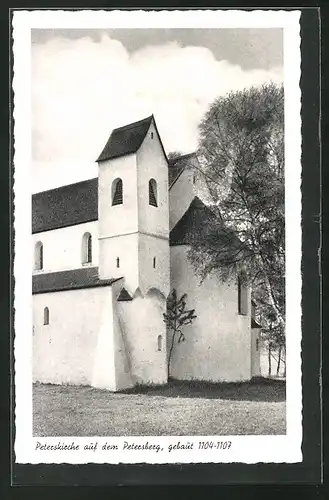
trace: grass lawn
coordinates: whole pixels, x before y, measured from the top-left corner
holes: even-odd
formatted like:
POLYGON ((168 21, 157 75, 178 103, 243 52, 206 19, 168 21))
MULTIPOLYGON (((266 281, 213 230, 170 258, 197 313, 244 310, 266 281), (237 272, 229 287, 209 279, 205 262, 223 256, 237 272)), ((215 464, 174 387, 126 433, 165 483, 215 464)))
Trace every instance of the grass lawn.
POLYGON ((176 436, 193 435, 286 434, 285 383, 279 380, 261 380, 245 383, 215 384, 171 381, 167 387, 138 387, 123 393, 114 393, 83 386, 61 386, 46 384, 35 384, 33 395, 33 436, 109 436, 172 435, 176 436))

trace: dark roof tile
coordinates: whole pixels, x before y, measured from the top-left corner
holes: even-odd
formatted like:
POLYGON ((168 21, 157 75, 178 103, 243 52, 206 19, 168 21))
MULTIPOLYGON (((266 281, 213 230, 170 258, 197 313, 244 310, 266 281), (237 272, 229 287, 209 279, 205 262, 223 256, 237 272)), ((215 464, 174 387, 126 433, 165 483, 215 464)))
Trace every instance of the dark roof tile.
POLYGON ((195 153, 190 153, 168 160, 168 167, 169 185, 169 189, 170 189, 188 165, 190 165, 190 161, 195 155, 195 153))
POLYGON ((180 245, 189 244, 191 235, 194 231, 198 231, 198 228, 202 227, 213 215, 212 211, 196 196, 192 201, 190 205, 187 210, 171 231, 170 234, 170 246, 175 246, 180 245))
POLYGON ((32 293, 35 294, 79 289, 103 286, 110 286, 110 285, 122 278, 110 279, 100 279, 98 273, 98 267, 86 267, 82 268, 64 271, 48 273, 42 273, 33 275, 32 280, 32 293))
POLYGON ((196 196, 192 201, 188 209, 170 232, 170 246, 186 245, 190 245, 197 234, 197 239, 202 235, 205 228, 211 227, 217 232, 218 244, 222 244, 222 251, 231 252, 241 251, 243 244, 233 230, 232 230, 225 226, 224 220, 205 204, 196 196))
POLYGON ((108 160, 129 154, 136 153, 143 141, 150 127, 153 117, 153 115, 145 119, 139 121, 113 130, 102 152, 98 158, 97 162, 108 160))
POLYGON ((69 226, 82 223, 98 220, 98 177, 77 183, 38 193, 32 195, 32 233, 36 233, 69 226))
POLYGON ((133 299, 125 288, 122 288, 117 299, 117 301, 129 301, 133 300, 133 299))

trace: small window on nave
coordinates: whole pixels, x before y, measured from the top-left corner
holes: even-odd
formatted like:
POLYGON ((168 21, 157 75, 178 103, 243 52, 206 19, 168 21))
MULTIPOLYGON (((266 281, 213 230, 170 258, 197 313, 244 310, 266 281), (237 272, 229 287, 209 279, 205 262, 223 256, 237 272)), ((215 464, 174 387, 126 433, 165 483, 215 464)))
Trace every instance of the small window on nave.
POLYGON ((122 179, 118 178, 113 181, 112 186, 112 206, 123 204, 123 184, 122 179))
POLYGON ((46 307, 44 309, 44 325, 49 325, 49 309, 50 308, 46 307))
POLYGON ((241 315, 247 315, 248 313, 248 289, 246 281, 241 274, 238 277, 238 313, 241 315))
POLYGON ((43 268, 43 245, 41 241, 38 241, 35 245, 35 253, 34 258, 35 256, 35 262, 34 269, 37 270, 42 270, 43 268))
POLYGON ((157 338, 157 350, 160 351, 162 350, 162 337, 160 334, 157 338))
POLYGON ((92 238, 91 234, 88 232, 83 235, 82 240, 82 250, 81 248, 82 254, 81 256, 82 264, 92 263, 92 238))

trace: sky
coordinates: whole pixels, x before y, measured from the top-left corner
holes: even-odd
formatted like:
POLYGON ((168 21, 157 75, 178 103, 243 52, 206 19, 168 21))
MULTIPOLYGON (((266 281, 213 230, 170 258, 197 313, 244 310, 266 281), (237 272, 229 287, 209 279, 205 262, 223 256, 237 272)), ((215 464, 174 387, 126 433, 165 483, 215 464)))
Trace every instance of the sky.
POLYGON ((32 30, 32 166, 33 192, 47 189, 97 176, 97 165, 95 161, 105 144, 113 128, 127 124, 153 114, 166 151, 193 152, 198 146, 198 124, 215 98, 228 92, 271 81, 279 83, 283 82, 283 48, 282 29, 132 29, 90 30, 32 30))

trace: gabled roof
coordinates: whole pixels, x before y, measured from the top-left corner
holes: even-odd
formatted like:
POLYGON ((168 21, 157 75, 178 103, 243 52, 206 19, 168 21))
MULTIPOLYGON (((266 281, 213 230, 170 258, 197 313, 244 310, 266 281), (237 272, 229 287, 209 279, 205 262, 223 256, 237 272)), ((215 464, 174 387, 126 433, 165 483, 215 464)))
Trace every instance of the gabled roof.
POLYGON ((240 251, 241 247, 243 244, 232 230, 225 226, 224 220, 214 212, 211 208, 206 205, 197 197, 195 197, 182 217, 170 232, 170 246, 187 245, 191 244, 195 235, 200 235, 205 228, 212 222, 214 223, 217 234, 218 242, 226 252, 240 251))
POLYGON ((100 280, 98 273, 98 267, 87 267, 83 268, 57 272, 35 274, 32 278, 32 294, 54 292, 68 290, 72 290, 104 286, 110 286, 121 278, 100 280))
POLYGON ((122 288, 117 299, 117 301, 132 301, 133 299, 125 288, 122 288))
POLYGON ((96 161, 99 162, 137 152, 143 141, 148 131, 154 115, 152 115, 144 119, 113 130, 103 150, 96 161))
POLYGON ((187 166, 190 165, 190 161, 193 157, 197 157, 195 153, 190 153, 188 154, 182 155, 178 157, 174 158, 168 160, 168 169, 169 189, 170 189, 178 179, 187 166))
POLYGON ((153 120, 156 131, 160 139, 160 143, 166 159, 167 157, 160 138, 153 115, 152 115, 144 119, 115 129, 114 128, 103 150, 96 161, 98 162, 116 158, 130 154, 136 153, 142 144, 153 120))
POLYGON ((36 233, 45 231, 98 220, 98 177, 77 183, 38 193, 32 195, 32 233, 36 233))
POLYGON ((190 205, 187 210, 171 231, 170 234, 170 246, 184 245, 189 244, 191 240, 191 236, 195 230, 197 233, 201 227, 208 222, 210 218, 214 217, 213 212, 196 196, 192 201, 190 205))

